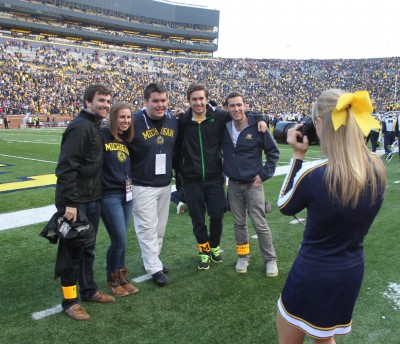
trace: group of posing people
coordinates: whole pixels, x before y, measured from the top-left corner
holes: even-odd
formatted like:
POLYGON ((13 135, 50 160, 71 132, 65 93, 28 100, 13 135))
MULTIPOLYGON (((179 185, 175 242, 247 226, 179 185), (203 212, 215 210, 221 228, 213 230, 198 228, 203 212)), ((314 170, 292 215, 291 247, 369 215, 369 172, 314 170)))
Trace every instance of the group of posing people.
MULTIPOLYGON (((187 91, 189 111, 177 110, 177 116, 168 113, 168 90, 160 84, 149 84, 144 91, 144 108, 133 114, 130 104, 122 102, 111 105, 112 91, 105 85, 91 85, 84 92, 82 110, 64 131, 57 168, 56 205, 61 217, 73 224, 83 213, 93 226, 95 237, 101 217, 111 239, 106 258, 107 286, 113 297, 99 290, 93 278, 95 239, 89 245, 68 249, 71 265, 60 273, 63 296, 62 306, 66 314, 76 320, 89 320, 89 316, 78 301, 77 282, 81 300, 105 303, 115 302, 115 298, 137 293, 139 289, 129 282, 125 262, 126 238, 132 212, 144 268, 159 287, 170 284, 169 268, 159 259, 168 219, 173 168, 182 176, 186 202, 198 247, 198 269, 208 270, 211 262, 219 263, 223 260, 220 247, 226 206, 223 174, 229 178, 227 194, 233 218, 238 258, 235 268, 238 273, 246 273, 249 264, 250 248, 246 217, 250 216, 257 235, 266 275, 270 277, 278 276, 277 258, 265 213, 265 200, 263 182, 273 176, 279 156, 279 151, 262 116, 245 111, 246 100, 240 93, 232 92, 227 95, 222 110, 208 105, 209 93, 203 84, 192 84, 187 91), (100 122, 109 115, 109 127, 100 129, 100 122), (263 153, 267 159, 263 164, 263 153)), ((330 90, 323 93, 314 107, 313 118, 326 160, 302 168, 302 162, 308 149, 307 137, 298 143, 300 123, 287 134, 294 153, 290 168, 277 201, 281 212, 290 216, 307 207, 308 215, 303 242, 278 303, 277 327, 280 343, 302 342, 305 334, 334 343, 333 336, 351 331, 351 314, 361 285, 363 266, 363 239, 382 203, 386 180, 385 169, 379 158, 366 149, 363 135, 376 125, 368 110, 359 111, 360 103, 368 105, 369 96, 345 93, 339 90, 330 90), (346 299, 341 298, 345 289, 346 299)))

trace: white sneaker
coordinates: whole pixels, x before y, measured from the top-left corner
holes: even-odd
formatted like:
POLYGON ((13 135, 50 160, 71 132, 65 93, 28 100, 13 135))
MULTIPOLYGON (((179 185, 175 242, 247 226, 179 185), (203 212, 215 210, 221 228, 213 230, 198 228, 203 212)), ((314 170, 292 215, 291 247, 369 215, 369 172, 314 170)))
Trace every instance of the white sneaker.
POLYGON ((239 257, 235 267, 236 272, 241 273, 245 273, 247 272, 247 268, 249 264, 249 259, 244 257, 240 258, 239 257))
POLYGON ((278 269, 276 261, 270 261, 266 263, 266 275, 269 277, 273 277, 278 276, 278 269))
POLYGON ((177 206, 177 214, 184 214, 185 210, 185 204, 183 202, 179 202, 177 206))

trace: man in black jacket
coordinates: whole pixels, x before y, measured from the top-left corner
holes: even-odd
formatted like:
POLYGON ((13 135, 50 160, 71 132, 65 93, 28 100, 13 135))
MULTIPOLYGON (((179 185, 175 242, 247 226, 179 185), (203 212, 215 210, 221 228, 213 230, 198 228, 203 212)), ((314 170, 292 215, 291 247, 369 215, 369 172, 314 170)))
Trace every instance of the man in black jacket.
MULTIPOLYGON (((177 143, 177 151, 179 162, 179 171, 182 175, 185 194, 185 200, 192 220, 193 232, 197 240, 199 251, 199 259, 198 268, 204 270, 209 269, 210 260, 217 263, 222 262, 220 248, 223 226, 223 217, 226 209, 225 202, 224 179, 222 172, 222 160, 221 141, 226 122, 230 118, 228 113, 217 109, 207 104, 209 93, 206 87, 201 84, 193 84, 188 89, 187 96, 190 106, 189 110, 179 118, 179 135, 177 143), (205 221, 206 210, 210 218, 209 233, 205 221)), ((265 122, 261 121, 263 125, 263 131, 267 130, 265 122)))
MULTIPOLYGON (((57 183, 55 200, 58 211, 65 208, 63 216, 67 221, 76 222, 79 213, 83 213, 94 227, 95 236, 97 232, 100 218, 101 179, 102 161, 102 142, 100 128, 100 122, 109 114, 112 89, 103 85, 92 85, 86 88, 83 98, 84 107, 79 114, 69 125, 63 134, 58 164, 56 168, 57 183)), ((63 248, 63 252, 68 252, 71 263, 69 268, 65 269, 60 273, 63 296, 62 306, 66 314, 76 320, 88 320, 89 316, 83 308, 79 305, 76 286, 79 279, 81 301, 93 301, 103 303, 115 302, 114 298, 98 290, 93 278, 93 272, 95 239, 90 245, 83 247, 73 247, 66 241, 60 238, 59 249, 63 248)))

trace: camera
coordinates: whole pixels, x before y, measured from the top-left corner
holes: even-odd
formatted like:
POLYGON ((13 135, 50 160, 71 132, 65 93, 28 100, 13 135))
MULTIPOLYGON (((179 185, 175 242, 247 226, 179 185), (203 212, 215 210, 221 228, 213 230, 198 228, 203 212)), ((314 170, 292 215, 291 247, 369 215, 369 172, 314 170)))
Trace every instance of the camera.
MULTIPOLYGON (((308 117, 301 122, 302 126, 297 130, 304 136, 304 135, 308 137, 309 142, 318 143, 318 138, 314 124, 311 118, 309 117, 308 117)), ((297 141, 302 143, 303 141, 303 137, 297 137, 297 141)))
MULTIPOLYGON (((273 136, 277 143, 287 143, 287 134, 288 130, 294 127, 297 123, 286 121, 281 121, 276 124, 273 132, 273 136)), ((302 133, 303 136, 306 135, 310 144, 319 144, 319 140, 313 123, 311 117, 307 117, 300 123, 303 124, 298 130, 302 133)), ((298 141, 302 143, 302 136, 301 138, 300 137, 301 141, 298 141)))

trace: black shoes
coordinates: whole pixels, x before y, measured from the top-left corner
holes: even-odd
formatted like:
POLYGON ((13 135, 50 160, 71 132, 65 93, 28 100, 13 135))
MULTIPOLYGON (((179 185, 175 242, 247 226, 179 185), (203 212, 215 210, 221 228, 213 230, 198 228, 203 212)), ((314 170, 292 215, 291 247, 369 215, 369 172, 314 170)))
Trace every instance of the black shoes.
POLYGON ((222 258, 220 246, 214 247, 216 248, 211 247, 210 251, 211 255, 211 260, 216 263, 220 263, 224 260, 222 258))
POLYGON ((158 286, 163 287, 169 284, 171 281, 169 277, 165 275, 163 271, 160 271, 152 275, 152 278, 153 280, 158 286))
POLYGON ((198 269, 203 270, 207 270, 209 269, 210 261, 210 254, 207 252, 200 252, 199 254, 199 258, 198 269))

